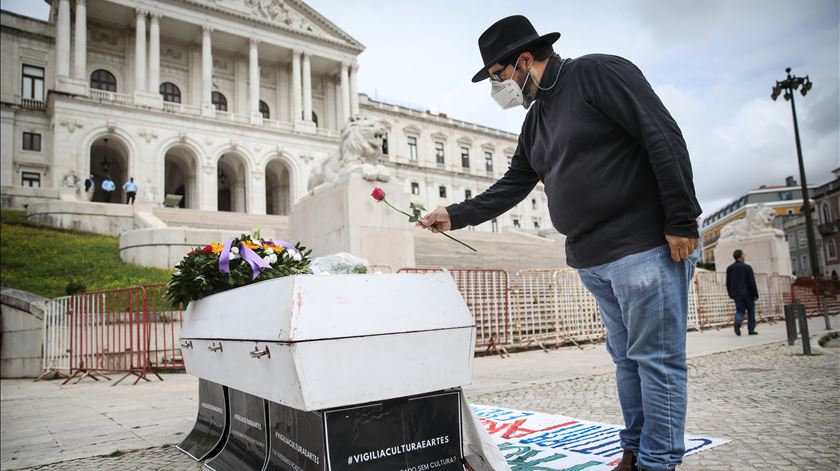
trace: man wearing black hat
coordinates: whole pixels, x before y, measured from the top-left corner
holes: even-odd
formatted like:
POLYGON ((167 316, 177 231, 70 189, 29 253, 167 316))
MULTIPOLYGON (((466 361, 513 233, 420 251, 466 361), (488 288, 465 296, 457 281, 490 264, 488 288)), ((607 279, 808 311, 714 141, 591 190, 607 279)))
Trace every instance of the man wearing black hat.
POLYGON ((560 36, 559 32, 539 36, 526 17, 514 16, 497 21, 478 40, 484 66, 472 78, 475 83, 490 77, 492 97, 503 109, 521 105, 528 109, 511 166, 503 177, 479 196, 429 213, 420 221, 424 226, 444 231, 479 224, 507 212, 526 197, 538 182, 543 181, 554 228, 566 235, 567 262, 578 270, 583 283, 596 298, 608 332, 607 348, 616 365, 616 380, 626 428, 620 433, 624 454, 617 470, 670 470, 682 462, 687 401, 687 370, 685 352, 687 321, 687 291, 699 255, 697 221, 701 211, 695 198, 690 161, 681 131, 638 68, 628 61, 616 56, 597 54, 562 60, 550 47, 560 36))

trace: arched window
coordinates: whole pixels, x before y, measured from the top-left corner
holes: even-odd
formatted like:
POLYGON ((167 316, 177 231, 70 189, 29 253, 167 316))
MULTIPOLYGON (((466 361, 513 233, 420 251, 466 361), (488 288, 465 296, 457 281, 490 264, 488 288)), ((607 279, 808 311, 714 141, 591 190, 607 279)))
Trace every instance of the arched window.
POLYGON ((829 223, 832 221, 830 205, 824 201, 821 205, 821 224, 829 223))
POLYGON ((828 239, 827 244, 827 259, 830 260, 836 260, 837 258, 837 247, 835 241, 832 239, 828 239))
POLYGON ((98 69, 91 74, 90 83, 90 88, 113 92, 117 92, 117 81, 113 74, 106 70, 102 69, 98 69))
POLYGON ((221 111, 227 111, 227 101, 224 95, 219 92, 213 91, 211 96, 211 100, 216 110, 221 111))
POLYGON ((265 120, 266 119, 270 119, 270 110, 268 106, 264 101, 260 100, 259 103, 259 112, 265 120))
POLYGON ((179 88, 174 84, 170 82, 163 82, 159 88, 159 93, 162 95, 164 102, 181 103, 181 93, 179 88))

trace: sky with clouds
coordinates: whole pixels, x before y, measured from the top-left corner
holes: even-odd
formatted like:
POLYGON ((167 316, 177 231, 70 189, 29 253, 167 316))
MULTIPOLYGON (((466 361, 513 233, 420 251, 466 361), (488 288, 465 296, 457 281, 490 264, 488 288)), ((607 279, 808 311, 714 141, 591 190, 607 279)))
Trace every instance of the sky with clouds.
MULTIPOLYGON (((502 110, 490 99, 488 83, 472 84, 469 80, 481 65, 476 38, 493 22, 508 15, 522 14, 530 18, 540 35, 557 30, 563 34, 554 49, 563 57, 575 57, 590 53, 609 53, 626 57, 639 66, 681 127, 691 154, 697 193, 706 216, 743 192, 763 184, 782 184, 788 174, 799 178, 790 104, 781 99, 775 102, 770 99, 771 87, 785 76, 784 67, 792 66, 794 75, 808 75, 815 85, 806 97, 795 95, 808 183, 817 184, 831 180, 831 170, 840 167, 840 3, 836 0, 804 0, 797 2, 774 0, 543 0, 507 1, 433 0, 415 1, 351 0, 307 0, 308 4, 367 47, 359 57, 359 91, 371 96, 518 133, 525 110, 502 110)), ((33 0, 0 0, 2 8, 46 19, 47 4, 33 0)))

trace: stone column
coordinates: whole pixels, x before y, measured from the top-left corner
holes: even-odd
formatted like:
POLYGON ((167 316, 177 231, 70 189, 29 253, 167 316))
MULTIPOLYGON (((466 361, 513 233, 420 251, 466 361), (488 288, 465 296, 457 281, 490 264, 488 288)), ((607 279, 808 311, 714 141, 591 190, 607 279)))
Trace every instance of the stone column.
POLYGON ((86 5, 85 0, 76 0, 76 6, 75 17, 76 21, 75 28, 74 70, 73 77, 78 80, 86 81, 86 5))
POLYGON ((215 109, 212 103, 212 82, 213 64, 211 38, 212 28, 208 26, 202 26, 202 115, 215 116, 215 109))
POLYGON ((69 0, 59 0, 58 5, 58 16, 56 26, 56 78, 61 77, 69 77, 70 73, 70 25, 71 21, 70 16, 70 7, 69 0))
POLYGON ((349 68, 349 73, 350 115, 355 116, 359 114, 359 108, 358 93, 357 82, 358 64, 354 64, 349 68))
POLYGON ((302 105, 301 101, 302 97, 301 86, 301 51, 295 49, 292 54, 292 117, 291 121, 296 122, 302 120, 302 105))
POLYGON ((136 28, 135 51, 135 91, 140 92, 146 91, 146 18, 147 12, 142 10, 136 10, 136 28))
POLYGON ((249 52, 249 91, 250 113, 250 119, 252 124, 262 124, 262 116, 259 111, 260 91, 260 79, 258 50, 259 40, 254 39, 250 39, 249 52))
POLYGON ((341 112, 340 116, 339 129, 343 129, 350 117, 350 102, 349 79, 349 64, 343 62, 341 65, 340 81, 341 97, 341 112))
POLYGON ((149 47, 149 63, 148 86, 148 91, 153 94, 159 94, 160 76, 160 41, 159 34, 160 30, 159 25, 160 15, 153 12, 150 16, 149 47))
POLYGON ((312 102, 311 79, 311 75, 310 54, 305 52, 303 54, 303 121, 308 122, 312 122, 312 102))

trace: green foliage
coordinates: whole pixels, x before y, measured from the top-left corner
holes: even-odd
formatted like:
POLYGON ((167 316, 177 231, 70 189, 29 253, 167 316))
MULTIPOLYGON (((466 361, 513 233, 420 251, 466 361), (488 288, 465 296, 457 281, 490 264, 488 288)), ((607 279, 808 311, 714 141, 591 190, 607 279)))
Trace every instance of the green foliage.
MULTIPOLYGON (((220 254, 213 251, 213 246, 197 247, 180 261, 169 282, 167 295, 170 302, 174 305, 182 304, 185 308, 190 301, 201 299, 206 296, 260 281, 297 274, 310 273, 309 264, 311 251, 302 246, 298 243, 294 246, 300 256, 296 258, 292 252, 285 249, 276 254, 278 259, 268 268, 262 269, 258 277, 252 280, 252 267, 240 257, 229 261, 230 274, 222 272, 219 267, 220 254)), ((243 234, 235 240, 231 247, 237 247, 241 241, 253 240, 250 236, 243 234)), ((269 245, 262 245, 254 250, 261 258, 267 255, 266 250, 269 245)))
POLYGON ((142 267, 124 262, 119 258, 119 242, 117 237, 96 234, 85 232, 57 229, 28 221, 24 211, 2 209, 0 213, 0 279, 3 286, 24 290, 49 298, 63 296, 69 283, 82 281, 89 291, 94 291, 160 283, 164 283, 170 278, 170 270, 142 267))

